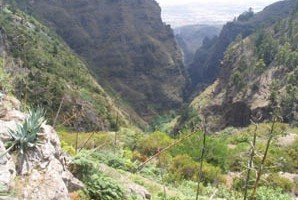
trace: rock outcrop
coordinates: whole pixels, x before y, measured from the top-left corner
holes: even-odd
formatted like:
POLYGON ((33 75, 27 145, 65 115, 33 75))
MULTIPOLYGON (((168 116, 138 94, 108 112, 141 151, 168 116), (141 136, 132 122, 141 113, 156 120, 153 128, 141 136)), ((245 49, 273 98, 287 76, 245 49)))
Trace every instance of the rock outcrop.
MULTIPOLYGON (((85 186, 69 172, 66 165, 67 156, 62 153, 58 136, 52 126, 44 124, 42 126, 42 131, 38 137, 40 144, 36 147, 28 149, 24 154, 20 154, 17 149, 3 155, 0 159, 0 183, 2 187, 1 193, 12 194, 16 194, 17 199, 43 200, 47 199, 48 200, 54 199, 65 200, 69 199, 69 193, 84 187, 85 186)), ((19 111, 19 105, 18 101, 11 97, 6 96, 0 106, 0 111, 1 115, 0 120, 0 156, 5 150, 4 143, 11 139, 8 133, 9 130, 14 130, 17 123, 21 123, 25 118, 27 116, 19 111)))
POLYGON ((193 61, 193 59, 197 50, 202 46, 204 40, 210 40, 218 36, 221 30, 222 26, 220 25, 211 25, 197 24, 195 25, 188 25, 180 27, 174 29, 175 35, 177 42, 181 49, 183 53, 184 61, 185 66, 186 64, 186 69, 193 61))

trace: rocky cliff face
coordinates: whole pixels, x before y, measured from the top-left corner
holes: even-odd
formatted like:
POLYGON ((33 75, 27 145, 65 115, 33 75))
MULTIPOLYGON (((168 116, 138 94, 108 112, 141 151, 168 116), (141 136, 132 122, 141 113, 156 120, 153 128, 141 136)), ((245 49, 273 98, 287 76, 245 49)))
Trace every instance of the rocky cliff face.
POLYGON ((9 130, 15 130, 18 123, 22 123, 26 116, 25 114, 19 111, 20 103, 12 97, 5 96, 0 103, 0 185, 0 199, 6 199, 5 195, 9 196, 13 199, 38 199, 42 200, 47 199, 61 199, 65 200, 69 199, 69 193, 82 188, 83 184, 72 175, 67 169, 67 165, 68 157, 62 153, 58 136, 53 128, 47 124, 42 125, 42 131, 39 135, 40 144, 36 148, 28 149, 24 155, 19 153, 17 149, 8 153, 3 155, 5 151, 4 144, 11 139, 8 133, 9 130))
POLYGON ((191 107, 203 115, 212 118, 213 128, 218 129, 230 126, 241 127, 249 125, 251 119, 257 119, 261 121, 272 119, 272 116, 278 117, 279 121, 290 123, 295 123, 298 119, 298 55, 298 48, 297 50, 298 39, 297 35, 298 31, 298 14, 296 10, 288 17, 271 26, 259 30, 251 36, 233 43, 225 53, 218 79, 213 85, 208 88, 192 102, 191 107))
POLYGON ((193 59, 196 52, 202 45, 203 44, 203 40, 210 39, 210 40, 219 35, 222 26, 218 25, 210 25, 199 24, 195 25, 190 25, 179 27, 174 29, 175 35, 177 42, 181 49, 183 53, 184 61, 186 68, 193 62, 193 59))
POLYGON ((87 0, 79 0, 71 1, 67 0, 55 1, 39 0, 41 1, 17 1, 20 8, 26 11, 31 12, 42 19, 49 25, 54 28, 57 32, 67 43, 70 47, 90 64, 90 68, 100 82, 107 86, 111 86, 113 90, 131 104, 143 118, 148 119, 157 111, 161 113, 170 109, 178 107, 183 101, 183 90, 186 84, 186 77, 181 54, 176 45, 173 32, 170 27, 164 24, 161 19, 161 10, 157 3, 153 0, 107 0, 103 1, 95 0, 91 1, 87 0))
POLYGON ((267 7, 262 11, 258 13, 253 15, 248 11, 239 16, 238 19, 232 22, 228 22, 223 28, 220 34, 218 40, 211 46, 213 47, 207 49, 203 47, 197 51, 194 58, 194 62, 190 65, 189 72, 191 76, 192 86, 194 90, 194 94, 195 93, 199 92, 195 90, 201 90, 205 87, 213 83, 217 77, 220 70, 220 64, 224 57, 224 53, 230 44, 235 40, 238 35, 240 38, 244 38, 255 32, 257 30, 263 27, 271 25, 285 17, 289 15, 292 11, 296 4, 296 0, 288 0, 284 1, 278 2, 267 7), (208 52, 206 55, 206 51, 208 52))

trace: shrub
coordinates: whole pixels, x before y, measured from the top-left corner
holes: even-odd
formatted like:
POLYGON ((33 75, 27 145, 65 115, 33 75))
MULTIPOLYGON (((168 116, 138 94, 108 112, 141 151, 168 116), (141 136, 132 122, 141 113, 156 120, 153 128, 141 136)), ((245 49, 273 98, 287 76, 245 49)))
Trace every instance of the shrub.
POLYGON ((238 71, 237 71, 231 75, 231 81, 233 84, 234 85, 238 88, 236 89, 240 89, 244 86, 243 82, 243 78, 240 72, 238 71))
POLYGON ((12 79, 9 75, 4 68, 5 67, 3 63, 3 59, 1 58, 0 58, 0 91, 2 90, 6 92, 11 92, 13 90, 12 83, 12 79))
POLYGON ((294 185, 291 181, 286 178, 279 176, 281 175, 275 174, 273 174, 269 176, 267 180, 268 184, 268 186, 271 186, 273 188, 278 188, 282 189, 283 192, 291 192, 293 187, 294 187, 294 185))
POLYGON ((293 166, 296 166, 294 170, 293 171, 294 173, 298 173, 298 166, 297 168, 298 164, 298 139, 296 139, 292 145, 288 146, 286 150, 287 154, 291 157, 293 162, 292 163, 293 166))
POLYGON ((293 199, 287 194, 284 194, 281 189, 277 188, 272 189, 274 188, 263 187, 259 187, 256 195, 256 199, 259 200, 289 200, 293 199))
POLYGON ((147 136, 140 140, 140 142, 138 145, 137 149, 140 153, 144 155, 151 156, 155 154, 160 150, 166 147, 172 143, 173 141, 168 135, 162 132, 158 131, 155 132, 147 136))
POLYGON ((237 145, 235 149, 229 149, 229 157, 226 159, 230 162, 229 165, 229 170, 231 171, 235 171, 239 172, 243 170, 243 164, 244 166, 247 162, 248 156, 249 147, 248 144, 244 143, 241 143, 237 145))
MULTIPOLYGON (((205 158, 207 162, 215 166, 217 166, 221 167, 224 171, 227 170, 228 166, 228 152, 227 143, 225 139, 223 138, 219 138, 211 136, 208 136, 206 143, 205 154, 205 158)), ((202 133, 198 132, 199 133, 195 134, 189 138, 176 145, 170 150, 172 154, 174 157, 178 155, 186 154, 190 156, 193 160, 197 161, 199 160, 197 159, 201 157, 202 143, 202 133)))
POLYGON ((147 165, 140 171, 142 175, 144 175, 146 177, 150 178, 154 178, 156 180, 160 180, 161 176, 161 172, 160 174, 161 170, 160 169, 156 167, 157 166, 153 164, 149 164, 147 165))
POLYGON ((98 200, 122 200, 124 195, 123 191, 122 190, 117 183, 110 178, 102 175, 98 173, 97 173, 93 175, 87 180, 85 180, 86 189, 86 193, 90 196, 91 199, 98 200))
POLYGON ((203 173, 202 180, 205 185, 207 185, 209 183, 216 185, 218 185, 226 182, 225 178, 221 175, 222 173, 220 168, 207 163, 204 163, 203 166, 203 173))
POLYGON ((206 156, 205 154, 206 160, 207 162, 215 166, 217 166, 221 168, 222 170, 227 171, 228 169, 229 162, 228 158, 229 154, 227 144, 225 140, 223 139, 211 138, 207 143, 206 156))
POLYGON ((121 142, 122 140, 124 144, 124 147, 129 149, 134 150, 137 148, 137 144, 138 144, 141 138, 143 138, 143 133, 137 130, 126 128, 121 128, 119 132, 121 142))
POLYGON ((170 171, 175 175, 175 179, 178 180, 187 179, 191 180, 195 180, 196 175, 199 168, 199 163, 195 162, 189 155, 185 154, 181 155, 179 155, 174 158, 171 166, 170 167, 170 171))
POLYGON ((71 172, 78 178, 83 181, 86 179, 88 179, 92 174, 96 172, 95 160, 91 156, 88 151, 83 150, 74 157, 71 164, 70 169, 71 172))
POLYGON ((220 185, 217 187, 216 188, 210 185, 206 186, 203 191, 204 196, 210 196, 214 195, 214 192, 217 191, 214 197, 220 198, 221 199, 234 200, 238 200, 243 199, 242 195, 241 193, 234 190, 231 190, 227 188, 223 185, 220 185))
MULTIPOLYGON (((201 141, 202 133, 198 133, 200 132, 194 134, 190 137, 174 146, 174 147, 170 149, 171 153, 173 156, 174 157, 180 155, 186 154, 190 156, 193 160, 200 158, 201 154, 201 150, 200 152, 201 147, 202 139, 201 141)), ((177 139, 181 138, 179 137, 184 137, 186 134, 187 133, 182 133, 177 139)))
POLYGON ((134 161, 145 162, 147 159, 147 157, 143 155, 141 155, 138 151, 134 151, 132 155, 132 160, 134 161))
POLYGON ((61 146, 62 150, 72 156, 74 156, 76 152, 75 151, 74 147, 66 143, 65 141, 61 140, 61 146))
POLYGON ((261 73, 265 71, 266 69, 266 64, 265 64, 263 59, 259 59, 256 64, 256 71, 257 73, 261 73))
POLYGON ((71 166, 71 170, 76 177, 83 181, 86 186, 85 190, 84 190, 87 195, 92 199, 97 200, 120 200, 124 198, 124 194, 121 188, 117 182, 106 176, 101 173, 97 168, 98 159, 97 161, 93 156, 92 157, 88 151, 82 151, 74 158, 71 166))
POLYGON ((109 153, 111 152, 105 152, 103 153, 97 152, 93 154, 94 158, 99 162, 104 163, 111 167, 118 169, 121 169, 127 171, 133 171, 137 168, 136 163, 134 163, 128 158, 124 157, 124 155, 109 153))
MULTIPOLYGON (((190 180, 197 181, 197 176, 199 168, 199 162, 195 162, 191 157, 185 154, 183 155, 179 155, 174 158, 171 166, 170 167, 170 172, 171 172, 173 176, 171 178, 175 181, 181 181, 182 179, 186 179, 190 180)), ((203 164, 202 178, 201 182, 203 182, 205 186, 209 183, 220 184, 218 183, 223 183, 226 181, 225 180, 221 174, 221 169, 205 162, 203 164)))

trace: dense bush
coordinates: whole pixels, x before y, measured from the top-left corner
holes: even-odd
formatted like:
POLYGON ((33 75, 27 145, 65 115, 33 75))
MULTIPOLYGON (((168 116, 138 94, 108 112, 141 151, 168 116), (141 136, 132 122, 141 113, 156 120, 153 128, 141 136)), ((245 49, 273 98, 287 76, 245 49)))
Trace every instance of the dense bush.
POLYGON ((66 142, 62 140, 61 141, 61 146, 62 150, 72 156, 74 156, 76 152, 75 153, 75 148, 74 147, 70 145, 66 142))
POLYGON ((287 154, 292 158, 292 163, 291 163, 293 167, 293 173, 298 173, 298 139, 296 139, 293 144, 289 145, 286 149, 287 154))
POLYGON ((86 189, 86 193, 90 196, 91 199, 96 200, 123 200, 123 198, 124 194, 122 190, 115 181, 99 173, 97 173, 93 175, 87 180, 85 180, 86 189))
POLYGON ((71 170, 76 177, 83 181, 86 186, 85 192, 91 199, 98 200, 120 200, 124 199, 124 195, 123 191, 117 182, 108 177, 104 175, 98 170, 97 166, 98 160, 92 156, 89 151, 83 151, 74 158, 72 163, 71 170))
POLYGON ((227 181, 226 180, 222 174, 222 172, 220 168, 207 163, 204 163, 203 166, 203 172, 202 181, 206 186, 209 183, 213 185, 218 185, 223 184, 227 181))
POLYGON ((270 175, 267 179, 267 185, 273 188, 278 188, 282 189, 283 192, 291 192, 294 186, 294 184, 288 179, 280 176, 280 175, 277 174, 274 174, 270 175))
POLYGON ((144 137, 145 138, 141 139, 137 147, 137 150, 142 154, 147 156, 151 156, 155 154, 159 151, 171 144, 173 141, 168 135, 162 132, 158 131, 157 131, 153 133, 144 137))
MULTIPOLYGON (((205 152, 205 160, 209 163, 215 166, 219 166, 223 171, 226 171, 228 167, 228 150, 227 143, 225 137, 208 136, 207 138, 205 152)), ((189 138, 180 143, 171 149, 171 153, 174 157, 180 155, 186 154, 190 156, 193 160, 198 161, 201 155, 202 145, 202 140, 203 136, 201 132, 198 132, 189 138)))
MULTIPOLYGON (((195 162, 191 157, 185 154, 183 155, 179 155, 174 158, 169 170, 170 170, 171 174, 172 174, 171 179, 174 181, 180 181, 184 179, 196 181, 199 171, 199 167, 200 163, 199 162, 195 162)), ((203 164, 203 170, 202 172, 203 174, 201 182, 202 182, 206 185, 209 183, 214 184, 218 184, 223 183, 226 181, 225 180, 221 174, 221 170, 219 167, 215 167, 205 162, 203 164)))
POLYGON ((131 156, 124 155, 126 154, 124 153, 128 151, 124 151, 124 152, 116 154, 109 152, 102 152, 104 153, 97 152, 93 154, 93 156, 98 162, 107 164, 109 166, 117 169, 121 169, 127 171, 131 171, 131 172, 135 170, 137 166, 136 163, 131 161, 131 156))
POLYGON ((0 57, 0 91, 4 91, 8 93, 12 91, 13 89, 12 83, 10 75, 6 72, 2 57, 0 57))
POLYGON ((276 188, 272 189, 274 188, 263 187, 259 187, 255 198, 257 200, 289 200, 293 199, 287 194, 285 194, 280 190, 282 189, 276 188))
POLYGON ((195 180, 198 172, 199 167, 199 163, 195 162, 191 157, 186 154, 182 154, 184 155, 179 155, 174 158, 171 166, 170 167, 170 172, 175 175, 175 179, 178 180, 186 179, 191 180, 195 180))

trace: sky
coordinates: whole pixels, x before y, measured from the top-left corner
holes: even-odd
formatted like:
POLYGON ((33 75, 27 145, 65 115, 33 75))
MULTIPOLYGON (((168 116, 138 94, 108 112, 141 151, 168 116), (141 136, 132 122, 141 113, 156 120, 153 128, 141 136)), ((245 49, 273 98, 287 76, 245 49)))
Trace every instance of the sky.
POLYGON ((278 1, 279 0, 237 0, 239 1, 231 0, 156 0, 160 5, 162 9, 162 15, 163 21, 175 28, 176 27, 193 24, 223 24, 229 21, 233 20, 233 18, 252 7, 255 12, 261 11, 264 7, 278 1))
MULTIPOLYGON (((159 2, 161 6, 166 6, 179 5, 183 5, 191 3, 204 3, 214 5, 214 3, 224 3, 232 5, 236 3, 237 3, 237 1, 233 0, 157 0, 158 4, 159 2)), ((278 0, 239 0, 238 3, 244 4, 253 4, 250 6, 259 5, 268 4, 268 5, 273 2, 275 2, 278 0)))

